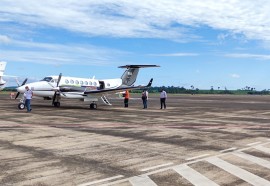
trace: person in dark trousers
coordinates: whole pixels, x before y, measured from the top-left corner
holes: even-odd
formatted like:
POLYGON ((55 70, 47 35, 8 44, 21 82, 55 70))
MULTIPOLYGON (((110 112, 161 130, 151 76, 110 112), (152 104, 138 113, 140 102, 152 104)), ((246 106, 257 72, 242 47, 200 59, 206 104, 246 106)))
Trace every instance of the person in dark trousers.
POLYGON ((166 109, 166 102, 167 94, 165 90, 163 89, 162 88, 160 95, 160 102, 161 106, 160 108, 161 110, 164 106, 164 109, 166 109))
POLYGON ((24 94, 26 109, 27 107, 27 112, 31 112, 32 110, 31 105, 31 101, 33 94, 32 89, 31 91, 27 85, 25 88, 26 90, 24 94))
POLYGON ((124 94, 124 107, 128 107, 129 97, 130 99, 130 94, 128 90, 126 90, 124 94))
POLYGON ((143 90, 142 94, 143 108, 143 109, 147 109, 148 93, 148 91, 147 90, 143 90))

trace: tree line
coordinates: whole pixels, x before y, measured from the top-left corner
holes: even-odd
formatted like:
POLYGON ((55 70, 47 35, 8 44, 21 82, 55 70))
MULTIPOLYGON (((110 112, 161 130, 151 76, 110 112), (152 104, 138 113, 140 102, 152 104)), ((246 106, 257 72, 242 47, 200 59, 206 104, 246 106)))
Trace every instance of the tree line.
MULTIPOLYGON (((222 91, 219 86, 218 89, 214 89, 212 85, 210 88, 211 89, 199 89, 192 86, 190 88, 171 86, 159 86, 161 87, 156 86, 154 87, 152 87, 148 88, 148 92, 151 93, 159 93, 162 89, 171 94, 208 94, 226 94, 245 95, 268 95, 270 92, 270 90, 265 89, 265 90, 258 91, 253 88, 247 87, 249 88, 245 88, 234 90, 229 90, 225 87, 222 91)), ((142 91, 140 90, 132 90, 133 93, 139 93, 142 91)))

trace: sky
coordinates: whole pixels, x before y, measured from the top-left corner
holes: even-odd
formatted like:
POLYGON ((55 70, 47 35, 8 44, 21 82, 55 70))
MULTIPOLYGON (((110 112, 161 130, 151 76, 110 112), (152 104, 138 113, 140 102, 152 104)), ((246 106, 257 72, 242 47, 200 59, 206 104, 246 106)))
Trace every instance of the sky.
MULTIPOLYGON (((247 86, 252 87, 257 90, 270 89, 270 1, 266 0, 180 0, 146 0, 142 1, 124 0, 50 0, 44 1, 30 0, 0 0, 0 61, 7 61, 6 74, 19 76, 20 81, 27 77, 31 81, 41 80, 44 76, 61 74, 68 76, 102 79, 119 78, 124 71, 117 66, 130 64, 151 64, 160 65, 159 68, 140 69, 136 84, 147 84, 150 79, 154 77, 153 86, 173 86, 189 88, 193 86, 200 89, 210 89, 212 85, 214 89, 241 89, 247 86)), ((6 77, 11 86, 14 80, 6 77)))

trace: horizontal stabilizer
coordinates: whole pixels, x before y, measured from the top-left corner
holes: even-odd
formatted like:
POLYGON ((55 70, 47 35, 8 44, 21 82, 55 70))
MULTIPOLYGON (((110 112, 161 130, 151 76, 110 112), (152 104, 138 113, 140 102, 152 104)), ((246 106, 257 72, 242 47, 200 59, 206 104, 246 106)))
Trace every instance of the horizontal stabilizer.
POLYGON ((120 66, 117 68, 142 68, 155 67, 161 67, 158 65, 123 65, 125 66, 120 66))
POLYGON ((126 68, 126 69, 124 73, 121 77, 122 81, 122 85, 129 86, 133 85, 135 82, 140 68, 157 67, 161 67, 157 65, 126 65, 124 66, 119 66, 119 68, 126 68))

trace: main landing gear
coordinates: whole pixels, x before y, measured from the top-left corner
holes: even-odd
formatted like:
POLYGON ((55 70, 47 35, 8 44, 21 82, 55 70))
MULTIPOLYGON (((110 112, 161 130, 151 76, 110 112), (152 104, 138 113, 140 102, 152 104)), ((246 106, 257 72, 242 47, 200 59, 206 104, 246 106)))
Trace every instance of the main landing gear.
POLYGON ((57 101, 53 103, 53 106, 56 107, 60 107, 60 103, 61 102, 57 101))
POLYGON ((94 102, 90 104, 90 109, 97 109, 97 104, 94 102))

